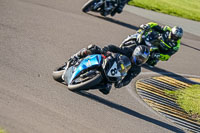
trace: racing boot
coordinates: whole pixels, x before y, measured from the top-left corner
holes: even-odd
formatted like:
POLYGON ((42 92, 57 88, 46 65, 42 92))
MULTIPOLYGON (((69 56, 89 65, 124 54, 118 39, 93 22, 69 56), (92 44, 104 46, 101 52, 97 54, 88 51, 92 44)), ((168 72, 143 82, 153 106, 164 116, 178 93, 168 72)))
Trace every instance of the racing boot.
POLYGON ((125 5, 125 2, 121 3, 119 3, 119 4, 111 14, 111 16, 113 16, 117 13, 120 14, 122 12, 125 5))
POLYGON ((106 85, 98 90, 105 95, 109 94, 110 90, 111 90, 112 84, 108 83, 106 84, 104 84, 106 85))
POLYGON ((113 16, 117 13, 115 9, 114 11, 111 12, 111 16, 113 16))
POLYGON ((160 57, 160 53, 152 53, 148 60, 147 60, 146 64, 151 68, 153 68, 158 62, 160 57))
POLYGON ((90 45, 86 48, 84 48, 82 49, 72 56, 71 57, 68 61, 72 61, 70 60, 77 61, 79 59, 80 59, 92 54, 101 54, 102 52, 101 48, 96 45, 92 44, 90 45))
POLYGON ((81 50, 72 56, 71 57, 66 64, 69 64, 67 68, 68 68, 72 65, 76 64, 76 62, 80 59, 92 54, 101 54, 102 52, 101 48, 96 45, 92 44, 90 45, 86 48, 81 49, 81 50))
POLYGON ((66 63, 67 69, 71 66, 76 64, 79 59, 87 56, 88 55, 87 50, 88 49, 84 48, 82 49, 78 52, 72 56, 70 58, 66 63))
POLYGON ((123 7, 125 6, 121 5, 117 8, 116 12, 120 14, 123 10, 123 7))
POLYGON ((159 60, 157 59, 148 59, 146 63, 150 68, 152 68, 157 64, 159 60))
POLYGON ((102 11, 100 14, 103 16, 106 16, 110 13, 107 11, 102 11))

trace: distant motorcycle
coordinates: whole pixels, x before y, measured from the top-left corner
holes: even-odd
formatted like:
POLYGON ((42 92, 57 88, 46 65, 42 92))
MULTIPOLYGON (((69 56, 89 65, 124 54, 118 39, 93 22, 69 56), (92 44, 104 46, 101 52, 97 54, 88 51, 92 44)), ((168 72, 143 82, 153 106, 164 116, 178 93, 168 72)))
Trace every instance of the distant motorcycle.
POLYGON ((99 12, 102 16, 106 16, 110 14, 112 16, 116 15, 115 14, 113 11, 119 6, 119 1, 121 0, 90 0, 82 7, 82 11, 86 13, 90 11, 97 12, 99 12))
POLYGON ((124 47, 131 48, 131 49, 135 48, 135 45, 139 45, 142 39, 145 42, 141 44, 144 44, 149 47, 150 52, 150 56, 146 63, 146 64, 150 65, 150 62, 153 60, 157 62, 159 61, 160 55, 160 48, 159 50, 160 44, 161 46, 163 42, 161 41, 163 37, 161 34, 155 31, 151 30, 147 32, 146 32, 143 30, 139 30, 134 34, 129 36, 121 43, 120 47, 124 47))
POLYGON ((103 55, 99 54, 94 54, 96 55, 89 55, 86 57, 82 59, 80 59, 76 61, 69 61, 64 65, 55 69, 52 75, 54 79, 55 80, 59 82, 63 82, 67 85, 69 90, 74 91, 87 90, 91 89, 96 88, 95 86, 102 84, 109 83, 113 83, 121 81, 127 74, 128 69, 126 66, 127 63, 131 63, 128 57, 118 54, 111 54, 108 56, 103 55))

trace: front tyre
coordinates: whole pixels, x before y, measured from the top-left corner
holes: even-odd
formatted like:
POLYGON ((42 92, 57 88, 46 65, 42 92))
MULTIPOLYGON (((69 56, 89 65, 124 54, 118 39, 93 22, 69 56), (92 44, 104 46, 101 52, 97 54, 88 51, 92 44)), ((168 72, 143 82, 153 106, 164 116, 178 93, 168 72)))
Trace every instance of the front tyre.
POLYGON ((70 84, 68 84, 68 89, 72 91, 74 91, 87 90, 96 85, 100 83, 102 80, 103 79, 101 73, 97 73, 97 74, 88 80, 86 80, 86 81, 75 84, 76 83, 70 84))
POLYGON ((65 70, 64 67, 65 69, 65 64, 64 66, 58 67, 54 69, 52 75, 54 80, 58 81, 59 82, 64 82, 64 79, 63 81, 62 76, 65 70))
POLYGON ((86 2, 82 8, 82 11, 86 13, 92 10, 93 7, 96 2, 95 0, 89 0, 87 3, 86 2))

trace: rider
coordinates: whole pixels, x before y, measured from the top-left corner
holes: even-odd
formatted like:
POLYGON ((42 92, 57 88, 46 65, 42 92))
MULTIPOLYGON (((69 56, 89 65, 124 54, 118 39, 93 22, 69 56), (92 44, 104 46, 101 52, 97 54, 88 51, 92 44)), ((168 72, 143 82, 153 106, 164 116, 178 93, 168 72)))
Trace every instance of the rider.
MULTIPOLYGON (((120 13, 122 12, 125 5, 128 1, 129 0, 118 0, 118 6, 116 7, 114 11, 112 11, 111 16, 113 16, 117 13, 121 14, 120 13)), ((107 0, 109 4, 109 8, 112 9, 113 5, 113 2, 116 3, 116 0, 107 0)))
MULTIPOLYGON (((88 55, 95 54, 102 54, 107 55, 111 53, 109 52, 118 53, 127 56, 131 61, 131 67, 128 71, 126 76, 124 77, 122 81, 115 83, 115 88, 120 88, 129 84, 133 78, 137 76, 141 71, 141 65, 145 63, 148 59, 149 55, 150 55, 148 47, 147 47, 143 45, 137 46, 134 51, 132 49, 126 48, 120 48, 114 45, 108 45, 101 49, 101 48, 95 45, 90 45, 86 48, 84 48, 70 58, 69 61, 74 60, 76 60, 75 61, 88 55)), ((98 86, 99 90, 104 94, 108 94, 109 93, 112 86, 112 84, 108 83, 98 86)))
MULTIPOLYGON (((159 60, 163 61, 167 61, 170 57, 178 51, 180 46, 180 41, 183 35, 183 29, 181 27, 177 26, 172 27, 172 28, 168 26, 161 26, 154 22, 150 22, 146 24, 142 24, 140 27, 140 30, 137 31, 140 32, 142 30, 146 31, 142 34, 146 34, 144 33, 147 32, 151 30, 155 31, 161 34, 162 35, 161 42, 159 47, 160 53, 156 53, 157 55, 152 54, 150 58, 147 62, 147 64, 151 66, 155 66, 159 60), (156 56, 159 59, 155 59, 156 56)), ((140 44, 144 44, 146 42, 143 39, 144 36, 142 36, 141 40, 136 42, 140 44)), ((126 39, 126 43, 127 42, 133 38, 130 37, 126 39)))

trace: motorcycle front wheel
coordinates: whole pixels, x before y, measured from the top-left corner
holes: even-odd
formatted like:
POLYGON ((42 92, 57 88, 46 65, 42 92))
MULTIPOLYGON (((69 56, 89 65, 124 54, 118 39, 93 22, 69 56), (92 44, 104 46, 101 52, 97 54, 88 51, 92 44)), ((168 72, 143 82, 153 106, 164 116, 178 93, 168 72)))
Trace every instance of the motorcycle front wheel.
MULTIPOLYGON (((101 73, 97 73, 94 75, 86 78, 88 78, 88 79, 84 81, 77 83, 75 82, 71 84, 68 84, 68 89, 72 91, 74 91, 87 90, 94 86, 99 84, 103 79, 101 73)), ((80 78, 82 77, 77 77, 80 78)), ((78 80, 77 78, 76 80, 78 80)))
POLYGON ((82 10, 85 14, 86 13, 92 10, 93 7, 96 2, 97 4, 97 1, 95 0, 89 0, 87 3, 86 2, 82 8, 82 10))
POLYGON ((64 80, 62 78, 62 74, 64 73, 65 69, 64 69, 66 65, 63 65, 63 66, 55 68, 53 71, 52 75, 53 79, 57 81, 58 82, 64 82, 64 80))

